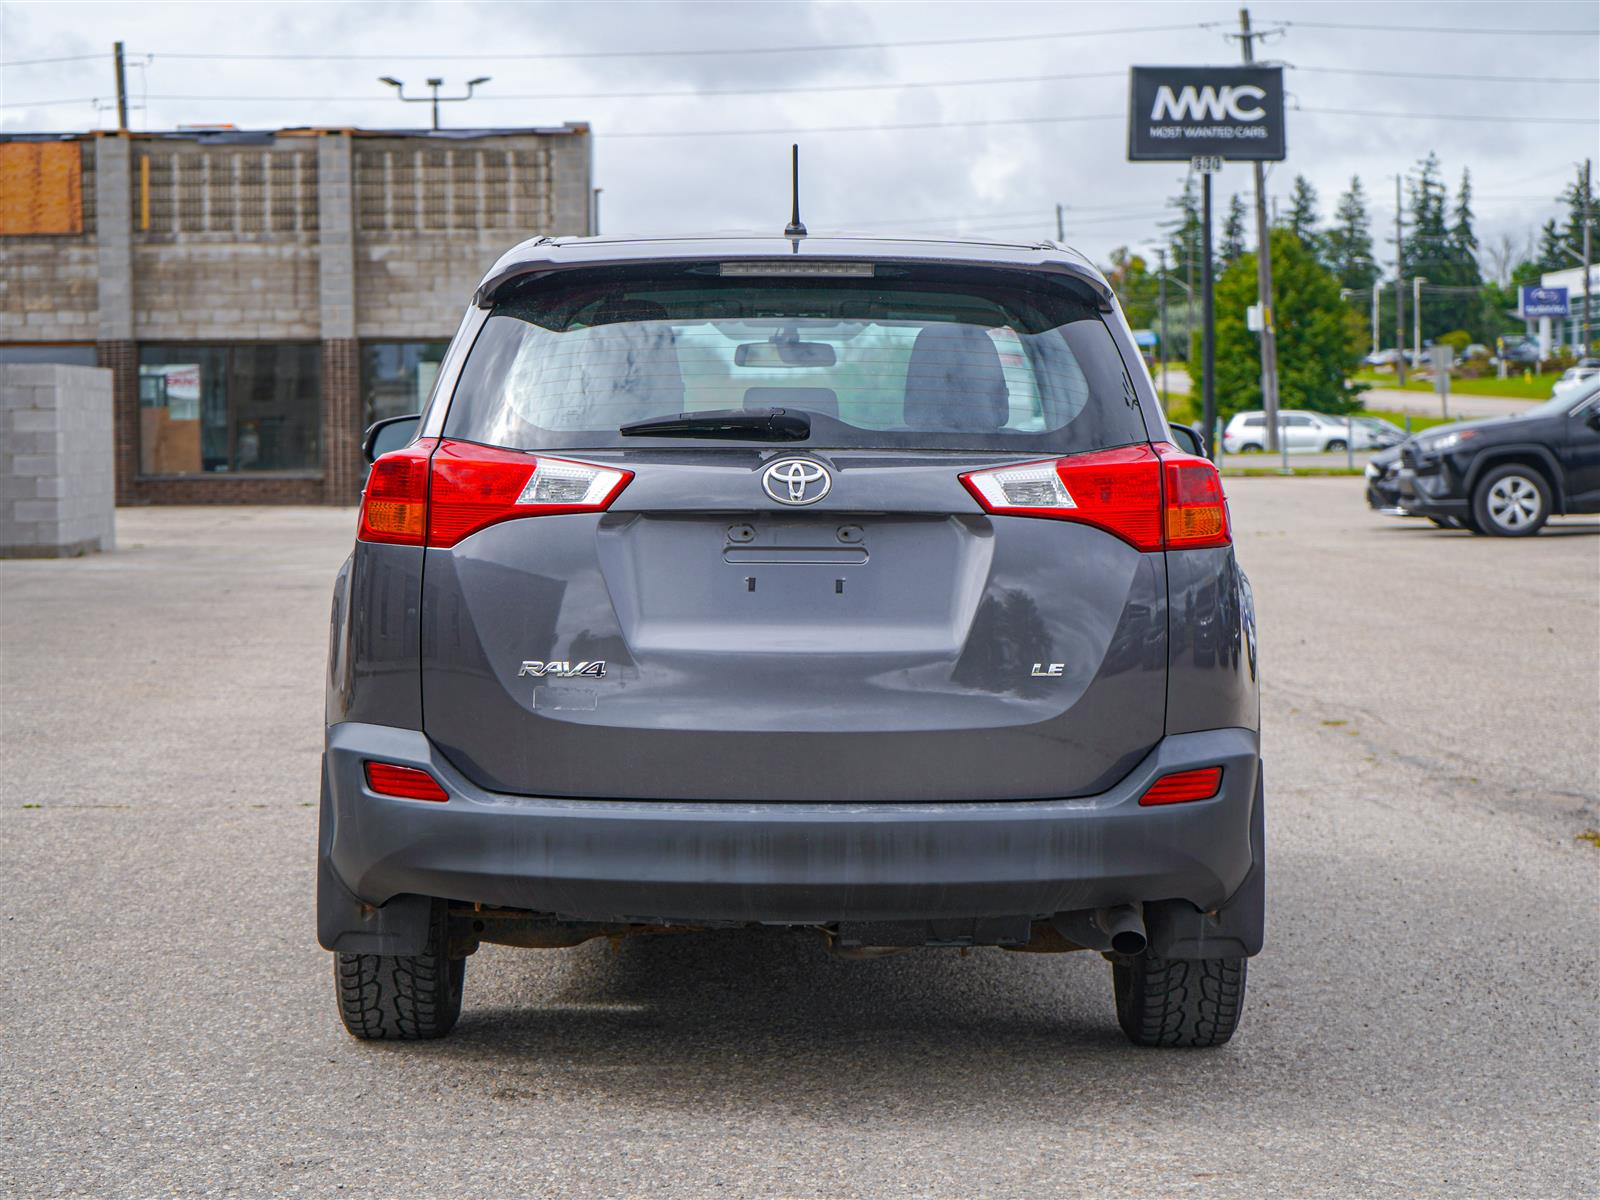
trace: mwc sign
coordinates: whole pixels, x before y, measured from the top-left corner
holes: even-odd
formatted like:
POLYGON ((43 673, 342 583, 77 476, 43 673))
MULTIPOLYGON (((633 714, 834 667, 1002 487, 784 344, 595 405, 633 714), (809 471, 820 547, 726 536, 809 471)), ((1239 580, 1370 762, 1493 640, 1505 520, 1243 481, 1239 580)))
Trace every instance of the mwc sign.
POLYGON ((1186 160, 1199 156, 1215 156, 1233 160, 1278 161, 1285 157, 1284 98, 1281 67, 1134 67, 1130 81, 1129 156, 1131 160, 1186 160))

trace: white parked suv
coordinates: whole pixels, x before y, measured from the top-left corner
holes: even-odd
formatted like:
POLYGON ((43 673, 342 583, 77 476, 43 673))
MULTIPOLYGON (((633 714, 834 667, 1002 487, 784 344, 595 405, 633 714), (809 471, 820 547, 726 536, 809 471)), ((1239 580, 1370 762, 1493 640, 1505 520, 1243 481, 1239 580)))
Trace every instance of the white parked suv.
MULTIPOLYGON (((1368 449, 1377 443, 1372 431, 1358 423, 1347 426, 1344 419, 1307 411, 1279 410, 1280 431, 1291 453, 1318 453, 1341 452, 1347 448, 1368 449)), ((1261 452, 1267 448, 1265 413, 1258 411, 1239 412, 1230 420, 1223 433, 1223 450, 1235 454, 1261 452)))

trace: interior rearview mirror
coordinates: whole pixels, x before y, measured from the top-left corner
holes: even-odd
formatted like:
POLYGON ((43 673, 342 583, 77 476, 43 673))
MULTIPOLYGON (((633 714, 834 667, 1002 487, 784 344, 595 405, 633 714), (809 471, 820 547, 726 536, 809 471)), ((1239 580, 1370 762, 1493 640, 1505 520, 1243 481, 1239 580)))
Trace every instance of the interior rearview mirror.
POLYGON ((373 423, 365 432, 362 447, 363 455, 369 464, 387 452, 403 447, 415 440, 421 419, 420 414, 409 414, 384 419, 373 423))
POLYGON ((1170 425, 1175 445, 1187 453, 1202 457, 1210 457, 1206 452, 1202 438, 1198 430, 1190 426, 1174 423, 1170 425))

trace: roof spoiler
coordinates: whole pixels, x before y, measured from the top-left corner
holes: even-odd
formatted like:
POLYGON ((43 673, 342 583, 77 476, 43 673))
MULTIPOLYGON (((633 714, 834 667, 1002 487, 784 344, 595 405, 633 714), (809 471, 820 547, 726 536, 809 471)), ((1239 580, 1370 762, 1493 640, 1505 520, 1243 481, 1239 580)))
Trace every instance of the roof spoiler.
MULTIPOLYGON (((549 258, 523 258, 494 270, 482 281, 474 295, 473 304, 487 310, 507 287, 519 281, 539 276, 598 267, 633 266, 675 261, 689 263, 697 260, 644 257, 636 259, 616 259, 593 263, 563 262, 549 258)), ((1109 312, 1113 307, 1113 293, 1109 285, 1087 261, 1079 262, 1063 256, 1024 266, 999 262, 989 264, 965 260, 949 264, 963 266, 989 266, 1003 270, 1009 269, 1042 270, 1066 276, 1085 291, 1100 311, 1109 312)), ((775 258, 788 256, 733 254, 709 257, 717 261, 738 259, 775 258)), ((910 263, 935 265, 942 260, 921 258, 898 260, 910 263)), ((540 238, 532 246, 555 245, 554 239, 540 238)), ((873 256, 875 261, 896 261, 892 255, 873 256)), ((1059 255, 1060 250, 1051 245, 1050 250, 1059 255)))

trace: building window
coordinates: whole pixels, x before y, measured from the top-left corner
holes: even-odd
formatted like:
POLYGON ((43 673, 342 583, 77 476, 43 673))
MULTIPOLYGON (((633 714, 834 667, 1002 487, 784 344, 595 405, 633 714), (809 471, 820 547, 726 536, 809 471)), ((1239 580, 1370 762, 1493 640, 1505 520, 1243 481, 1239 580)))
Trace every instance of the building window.
POLYGON ((368 343, 362 346, 363 413, 362 428, 387 417, 420 413, 430 393, 448 342, 422 342, 368 343))
POLYGON ((0 363, 36 363, 97 367, 97 347, 93 344, 61 344, 0 345, 0 363))
POLYGON ((315 343, 265 343, 229 345, 141 345, 139 352, 141 474, 154 476, 211 473, 313 471, 320 465, 320 346, 315 343))

